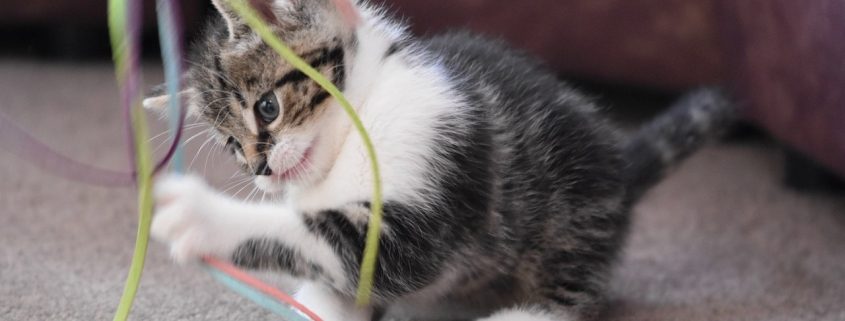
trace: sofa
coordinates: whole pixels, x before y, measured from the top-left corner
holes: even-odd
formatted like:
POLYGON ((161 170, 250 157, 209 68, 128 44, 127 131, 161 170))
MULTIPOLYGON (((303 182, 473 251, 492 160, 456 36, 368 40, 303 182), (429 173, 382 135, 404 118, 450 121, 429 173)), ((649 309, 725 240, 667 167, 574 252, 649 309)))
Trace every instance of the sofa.
MULTIPOLYGON (((845 27, 845 0, 796 1, 792 0, 654 0, 641 1, 611 0, 570 1, 560 0, 529 0, 525 1, 471 0, 430 1, 412 0, 371 0, 383 4, 398 15, 408 17, 416 34, 426 34, 446 29, 465 28, 505 39, 519 47, 543 58, 552 67, 564 74, 607 82, 673 91, 681 91, 698 85, 721 83, 735 89, 748 119, 758 124, 775 136, 826 167, 845 176, 845 47, 841 35, 845 27)), ((77 28, 105 27, 105 2, 95 0, 30 0, 0 9, 0 28, 21 25, 43 26, 62 34, 77 28)), ((200 24, 209 4, 207 0, 181 0, 189 34, 200 24)), ((154 34, 154 0, 144 0, 147 31, 154 34)), ((82 43, 78 33, 69 33, 80 39, 62 40, 64 44, 82 43)))
POLYGON ((746 117, 805 155, 845 176, 845 42, 841 36, 845 27, 845 1, 835 0, 798 1, 788 0, 657 0, 643 1, 609 0, 572 1, 552 0, 509 1, 479 0, 424 1, 415 0, 379 0, 394 11, 408 17, 416 33, 425 34, 453 28, 466 28, 504 39, 542 58, 562 73, 615 83, 677 91, 704 84, 724 84, 734 89, 743 105, 746 117))

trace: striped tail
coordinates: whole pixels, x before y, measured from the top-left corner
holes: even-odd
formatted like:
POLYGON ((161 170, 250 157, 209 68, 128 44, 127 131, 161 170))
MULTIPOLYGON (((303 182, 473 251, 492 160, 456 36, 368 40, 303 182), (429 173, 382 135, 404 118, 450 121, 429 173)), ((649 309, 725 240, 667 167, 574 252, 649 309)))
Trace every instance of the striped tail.
POLYGON ((640 198, 647 190, 655 184, 672 168, 711 139, 718 137, 729 129, 737 117, 737 108, 735 104, 724 91, 712 88, 705 88, 695 90, 683 96, 665 112, 637 131, 634 135, 623 147, 623 160, 627 162, 624 173, 629 189, 629 200, 633 202, 640 198))

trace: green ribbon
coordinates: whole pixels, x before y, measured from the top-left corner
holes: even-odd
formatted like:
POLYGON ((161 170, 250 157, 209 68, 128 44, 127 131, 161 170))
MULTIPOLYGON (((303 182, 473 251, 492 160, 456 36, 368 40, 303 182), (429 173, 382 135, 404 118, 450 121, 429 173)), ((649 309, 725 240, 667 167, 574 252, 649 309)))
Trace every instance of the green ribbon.
POLYGON ((366 305, 370 303, 382 221, 382 212, 383 208, 382 199, 381 177, 376 153, 369 135, 355 110, 337 87, 295 53, 276 36, 265 22, 260 18, 255 10, 244 0, 227 0, 235 10, 260 37, 284 59, 294 67, 309 77, 334 97, 345 111, 359 134, 363 142, 370 160, 373 177, 373 191, 371 207, 372 213, 369 222, 363 259, 360 270, 357 294, 357 304, 366 305))

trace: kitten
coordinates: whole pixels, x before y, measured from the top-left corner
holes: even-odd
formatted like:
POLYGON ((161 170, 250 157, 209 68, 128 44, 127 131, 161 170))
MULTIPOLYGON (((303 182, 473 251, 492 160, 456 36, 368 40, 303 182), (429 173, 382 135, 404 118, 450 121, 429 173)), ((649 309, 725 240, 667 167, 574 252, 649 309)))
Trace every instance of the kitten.
MULTIPOLYGON (((169 244, 174 258, 183 263, 207 254, 230 259, 239 266, 283 272, 305 281, 296 297, 328 321, 376 319, 381 316, 417 320, 583 320, 598 311, 610 268, 624 242, 631 204, 670 167, 728 125, 734 116, 733 106, 716 90, 695 91, 631 138, 623 139, 596 113, 596 105, 558 79, 539 62, 496 41, 461 32, 420 39, 411 38, 403 26, 386 18, 382 10, 363 3, 344 3, 352 10, 339 10, 328 0, 252 0, 282 39, 346 93, 372 136, 382 169, 385 199, 384 221, 371 308, 359 309, 353 304, 370 210, 371 171, 361 140, 341 108, 325 91, 281 59, 221 0, 213 0, 222 18, 209 23, 203 40, 195 46, 185 95, 192 114, 210 122, 221 143, 226 145, 260 188, 280 196, 280 202, 249 204, 217 193, 195 176, 170 176, 159 179, 156 188, 157 212, 151 229, 155 238, 169 244)), ((162 108, 170 97, 158 96, 145 100, 146 107, 162 108)))

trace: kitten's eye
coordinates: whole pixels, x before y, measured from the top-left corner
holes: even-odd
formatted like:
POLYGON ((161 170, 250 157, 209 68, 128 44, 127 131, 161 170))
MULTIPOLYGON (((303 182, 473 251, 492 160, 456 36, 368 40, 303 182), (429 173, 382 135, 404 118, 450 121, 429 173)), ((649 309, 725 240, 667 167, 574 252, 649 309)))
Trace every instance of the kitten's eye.
POLYGON ((268 124, 274 121, 278 117, 280 109, 276 96, 272 90, 262 96, 256 103, 255 108, 258 113, 264 122, 268 124))

